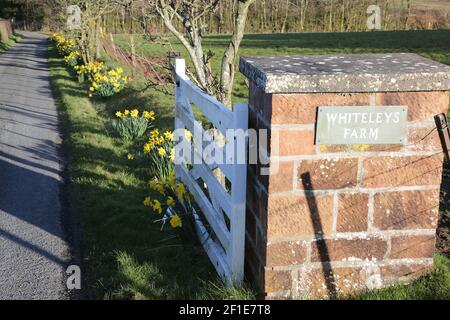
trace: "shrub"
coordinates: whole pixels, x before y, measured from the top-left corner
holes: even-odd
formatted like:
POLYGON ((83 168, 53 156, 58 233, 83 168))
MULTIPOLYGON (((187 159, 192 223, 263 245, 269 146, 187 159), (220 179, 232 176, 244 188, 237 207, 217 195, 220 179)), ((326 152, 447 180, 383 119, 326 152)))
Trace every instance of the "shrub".
POLYGON ((149 187, 157 195, 152 198, 151 196, 145 198, 143 204, 147 207, 151 208, 154 213, 162 217, 154 222, 161 222, 161 230, 168 225, 174 229, 181 229, 186 237, 186 241, 195 241, 196 237, 195 236, 194 214, 195 210, 191 195, 188 191, 183 183, 176 181, 173 169, 165 180, 156 177, 149 181, 149 187))
POLYGON ((155 120, 154 112, 143 111, 141 115, 137 109, 129 110, 127 109, 123 111, 117 111, 115 115, 118 118, 111 121, 111 126, 115 133, 119 136, 124 140, 129 142, 141 137, 142 137, 151 126, 151 121, 155 120))
POLYGON ((69 54, 64 57, 64 60, 68 66, 75 68, 79 63, 80 59, 81 56, 79 51, 77 50, 70 52, 69 54))
POLYGON ((67 55, 71 53, 72 52, 77 50, 76 45, 74 40, 70 39, 66 39, 63 35, 56 33, 52 36, 51 40, 55 42, 59 54, 63 55, 67 55))
POLYGON ((156 128, 151 131, 149 140, 147 142, 144 146, 144 154, 148 154, 151 161, 150 166, 157 177, 163 181, 167 180, 173 170, 173 162, 175 158, 175 150, 173 144, 173 133, 170 131, 166 131, 161 134, 158 128, 156 128))
POLYGON ((116 68, 105 72, 101 71, 94 73, 92 78, 90 79, 91 83, 89 90, 90 91, 89 96, 109 97, 113 95, 122 91, 125 87, 128 81, 127 77, 123 75, 123 68, 116 68))
MULTIPOLYGON (((173 132, 167 131, 162 133, 156 128, 151 131, 149 140, 144 146, 144 154, 148 154, 151 161, 151 167, 156 177, 149 182, 149 186, 158 196, 153 199, 150 197, 145 198, 144 203, 145 206, 152 208, 153 212, 162 216, 162 218, 155 221, 162 223, 162 229, 168 224, 175 229, 182 228, 180 234, 185 236, 186 243, 196 241, 195 231, 196 207, 191 195, 188 191, 183 183, 176 181, 173 163, 175 159, 174 136, 173 132)), ((192 140, 192 135, 189 131, 185 130, 185 136, 188 141, 192 140)))
POLYGON ((83 82, 87 79, 92 82, 94 78, 94 75, 100 72, 104 72, 105 68, 105 66, 103 62, 99 61, 94 61, 88 63, 84 65, 78 65, 73 68, 77 71, 79 82, 83 82))

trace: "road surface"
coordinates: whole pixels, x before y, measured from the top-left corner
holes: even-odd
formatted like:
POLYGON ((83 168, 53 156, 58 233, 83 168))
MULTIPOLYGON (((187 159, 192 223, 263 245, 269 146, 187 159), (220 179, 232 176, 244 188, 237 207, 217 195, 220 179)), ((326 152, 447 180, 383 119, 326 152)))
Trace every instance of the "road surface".
POLYGON ((61 140, 57 112, 51 89, 47 59, 47 37, 32 33, 23 33, 27 38, 0 56, 0 299, 66 299, 65 272, 69 260, 70 252, 65 233, 62 194, 63 188, 61 150, 61 140))

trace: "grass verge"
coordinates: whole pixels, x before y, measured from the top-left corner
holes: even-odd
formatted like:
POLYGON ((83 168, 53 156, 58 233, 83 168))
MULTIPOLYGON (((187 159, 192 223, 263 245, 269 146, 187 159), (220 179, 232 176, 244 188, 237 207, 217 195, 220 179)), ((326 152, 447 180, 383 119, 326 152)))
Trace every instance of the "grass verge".
MULTIPOLYGON (((174 231, 160 231, 160 224, 153 223, 157 216, 151 214, 142 204, 144 197, 149 194, 147 183, 152 174, 146 159, 127 160, 127 154, 134 146, 125 143, 109 134, 107 125, 114 109, 119 103, 126 107, 127 97, 120 97, 114 101, 99 101, 91 102, 87 97, 85 88, 72 79, 63 62, 52 45, 49 45, 49 62, 52 82, 65 132, 64 143, 69 164, 68 169, 73 201, 82 230, 82 241, 81 245, 88 274, 88 282, 95 292, 96 298, 115 299, 249 299, 254 297, 251 290, 244 288, 226 288, 218 279, 209 261, 201 248, 195 245, 181 242, 174 231)), ((136 102, 138 97, 132 96, 127 98, 136 102)))
POLYGON ((387 288, 379 290, 376 290, 351 297, 348 299, 367 300, 446 300, 450 299, 450 260, 442 255, 435 255, 435 271, 428 275, 422 277, 408 285, 397 285, 387 288))
POLYGON ((8 40, 4 42, 0 41, 0 53, 4 52, 22 40, 22 36, 18 34, 13 34, 8 40))

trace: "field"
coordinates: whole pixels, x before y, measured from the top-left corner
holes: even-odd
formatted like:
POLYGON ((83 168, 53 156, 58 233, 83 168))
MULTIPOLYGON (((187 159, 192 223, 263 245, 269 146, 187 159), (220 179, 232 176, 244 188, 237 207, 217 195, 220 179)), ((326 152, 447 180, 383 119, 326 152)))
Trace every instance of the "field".
MULTIPOLYGON (((225 288, 217 278, 204 253, 196 245, 180 241, 174 232, 161 232, 159 225, 154 223, 155 217, 141 204, 148 192, 146 183, 152 173, 148 169, 148 160, 139 156, 139 146, 124 143, 110 134, 108 130, 108 122, 116 110, 131 107, 157 111, 157 127, 172 128, 173 97, 154 90, 138 91, 145 83, 138 75, 132 83, 132 89, 111 100, 99 100, 92 102, 87 98, 86 90, 73 80, 53 46, 49 49, 52 78, 66 131, 65 136, 66 151, 70 163, 68 171, 72 190, 72 200, 83 229, 82 248, 89 277, 88 282, 94 296, 98 298, 157 299, 183 298, 250 299, 256 296, 248 285, 238 288, 225 288), (133 161, 126 160, 129 152, 137 155, 133 161)), ((348 33, 246 35, 241 52, 241 56, 345 53, 388 52, 414 52, 450 65, 450 30, 428 31, 348 33)), ((438 270, 434 274, 406 287, 397 287, 357 297, 372 299, 409 299, 449 298, 450 286, 449 260, 442 255, 436 255, 438 270)), ((167 51, 178 51, 187 56, 182 47, 172 38, 159 40, 167 45, 150 42, 139 36, 137 54, 153 56, 165 56, 167 51)), ((221 54, 227 42, 227 36, 218 35, 204 38, 205 49, 214 52, 213 69, 218 70, 221 54)), ((235 82, 234 101, 246 101, 248 92, 244 78, 239 74, 235 82)), ((115 43, 128 50, 128 38, 124 35, 115 35, 115 43)), ((108 64, 118 63, 107 59, 108 64)))
POLYGON ((450 1, 446 0, 416 0, 414 1, 413 2, 413 8, 421 9, 426 10, 445 10, 450 12, 450 1))
MULTIPOLYGON (((450 30, 419 31, 366 32, 350 33, 311 33, 259 34, 249 34, 245 36, 240 51, 241 56, 295 55, 313 55, 343 53, 356 53, 413 52, 446 64, 450 64, 450 30)), ((136 53, 139 55, 165 57, 169 51, 180 52, 183 57, 188 57, 185 48, 174 38, 162 38, 152 43, 141 36, 137 38, 136 53)), ((205 53, 210 50, 215 54, 211 62, 213 71, 217 72, 220 68, 221 56, 226 47, 228 38, 224 35, 212 35, 203 40, 205 53)), ((170 123, 172 107, 172 97, 154 91, 150 96, 146 95, 150 99, 149 103, 164 110, 164 118, 169 117, 169 125, 170 123)), ((248 90, 245 79, 241 74, 237 73, 234 89, 233 102, 243 102, 247 100, 248 90)), ((129 38, 125 35, 115 35, 115 44, 126 50, 129 50, 129 38)), ((136 87, 143 87, 142 83, 136 87)))

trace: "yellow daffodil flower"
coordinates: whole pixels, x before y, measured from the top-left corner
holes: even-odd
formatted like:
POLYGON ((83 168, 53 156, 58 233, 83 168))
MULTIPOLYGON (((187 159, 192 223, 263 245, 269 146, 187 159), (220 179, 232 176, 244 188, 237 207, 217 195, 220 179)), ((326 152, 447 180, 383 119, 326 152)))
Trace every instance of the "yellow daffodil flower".
POLYGON ((161 204, 158 200, 154 200, 152 206, 154 211, 159 214, 162 214, 162 208, 161 204))
POLYGON ((136 109, 132 110, 130 113, 131 117, 136 118, 139 116, 139 111, 136 109))
POLYGON ((168 183, 169 187, 173 189, 175 186, 175 181, 176 181, 175 177, 175 173, 173 172, 172 171, 168 178, 168 183))
POLYGON ((161 157, 166 155, 166 150, 163 148, 159 148, 158 151, 158 153, 161 157))
POLYGON ((154 121, 155 119, 155 112, 153 111, 144 111, 143 113, 143 117, 148 120, 154 121))
POLYGON ((171 223, 172 228, 177 228, 182 227, 182 221, 180 217, 179 217, 178 214, 174 215, 173 215, 170 220, 170 225, 171 223))
POLYGON ((186 191, 184 184, 180 183, 177 183, 175 187, 175 191, 177 196, 180 201, 183 200, 183 197, 186 191))
POLYGON ((164 136, 166 140, 171 141, 173 141, 173 132, 169 131, 165 131, 167 132, 164 132, 164 136))
POLYGON ((144 203, 144 206, 148 207, 152 206, 152 202, 150 197, 146 197, 144 200, 143 205, 144 203))
POLYGON ((167 199, 166 204, 169 206, 173 206, 175 203, 175 201, 173 197, 169 196, 167 199))

